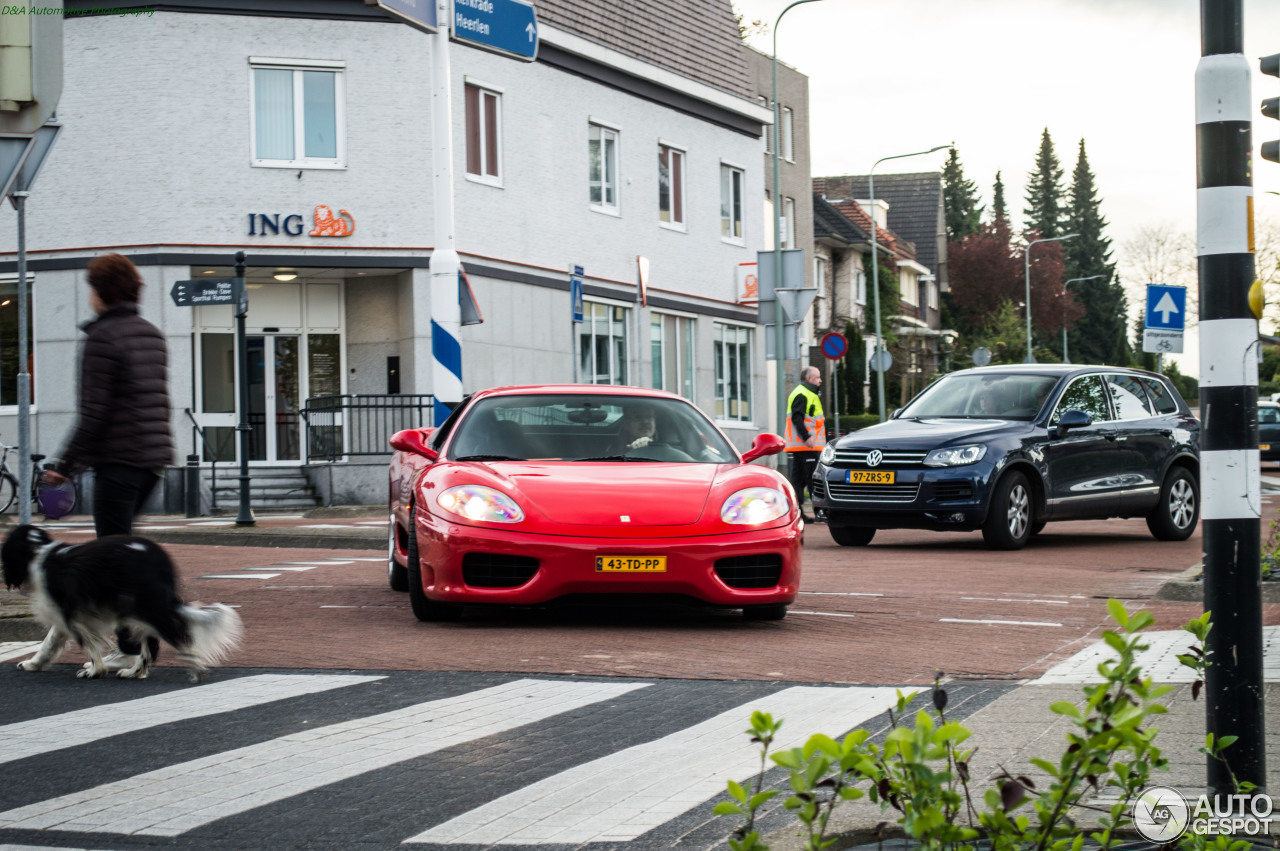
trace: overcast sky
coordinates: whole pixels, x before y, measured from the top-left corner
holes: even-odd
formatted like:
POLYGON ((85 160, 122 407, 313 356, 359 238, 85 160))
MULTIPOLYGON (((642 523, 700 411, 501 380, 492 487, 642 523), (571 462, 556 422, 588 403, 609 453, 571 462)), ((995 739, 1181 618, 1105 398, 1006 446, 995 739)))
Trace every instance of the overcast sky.
MULTIPOLYGON (((1002 171, 1008 207, 1021 226, 1025 176, 1033 168, 1042 130, 1048 127, 1069 183, 1080 139, 1084 139, 1118 261, 1125 241, 1144 227, 1166 224, 1195 235, 1194 73, 1199 59, 1199 4, 1194 0, 901 0, 873 4, 863 0, 822 0, 792 8, 777 32, 778 58, 810 77, 811 165, 815 176, 866 173, 877 159, 955 141, 967 177, 976 182, 988 207, 996 170, 1002 171)), ((1257 72, 1257 56, 1280 52, 1280 1, 1245 0, 1245 52, 1254 68, 1253 101, 1280 95, 1280 81, 1257 72)), ((1256 207, 1260 216, 1280 224, 1280 188, 1280 165, 1263 161, 1255 151, 1262 141, 1280 138, 1280 124, 1256 114, 1254 131, 1256 207)), ((770 30, 750 42, 765 53, 772 52, 774 19, 791 0, 732 0, 748 20, 764 19, 770 30)), ((927 156, 882 164, 877 173, 932 170, 943 166, 945 151, 927 156)), ((1197 374, 1196 365, 1184 358, 1183 369, 1197 374)))

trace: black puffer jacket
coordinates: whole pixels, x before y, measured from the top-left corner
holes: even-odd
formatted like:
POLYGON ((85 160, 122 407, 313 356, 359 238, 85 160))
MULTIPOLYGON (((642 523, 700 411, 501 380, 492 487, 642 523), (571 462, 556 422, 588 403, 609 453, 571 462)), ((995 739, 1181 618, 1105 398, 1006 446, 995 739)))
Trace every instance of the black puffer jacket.
POLYGON ((137 304, 123 303, 109 307, 94 320, 81 326, 87 337, 83 348, 79 389, 80 401, 78 422, 57 466, 60 472, 69 473, 110 463, 155 470, 173 464, 174 448, 170 424, 171 411, 167 378, 167 346, 160 329, 138 315, 137 304))

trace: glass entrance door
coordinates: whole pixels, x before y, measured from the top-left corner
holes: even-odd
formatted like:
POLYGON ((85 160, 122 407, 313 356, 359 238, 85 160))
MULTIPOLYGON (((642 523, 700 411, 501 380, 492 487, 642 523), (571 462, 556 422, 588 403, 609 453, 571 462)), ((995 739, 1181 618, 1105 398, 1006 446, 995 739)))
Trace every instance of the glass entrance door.
POLYGON ((248 355, 248 380, 250 440, 249 461, 300 461, 300 396, 299 335, 248 335, 246 339, 248 355))

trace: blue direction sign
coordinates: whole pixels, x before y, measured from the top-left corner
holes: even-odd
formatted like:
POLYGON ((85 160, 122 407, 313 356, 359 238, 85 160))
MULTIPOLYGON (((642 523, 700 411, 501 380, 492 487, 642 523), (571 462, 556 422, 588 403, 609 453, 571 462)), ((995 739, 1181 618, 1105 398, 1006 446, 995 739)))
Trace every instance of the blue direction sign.
POLYGON ((366 5, 376 5, 407 23, 419 29, 429 32, 435 32, 437 28, 437 13, 436 0, 366 0, 366 5))
POLYGON ((452 34, 456 38, 490 50, 530 61, 536 58, 538 42, 536 15, 532 4, 517 0, 454 0, 454 13, 452 34))
POLYGON ((1180 331, 1185 329, 1186 297, 1186 287, 1151 284, 1147 286, 1147 301, 1145 327, 1152 329, 1175 330, 1180 331))

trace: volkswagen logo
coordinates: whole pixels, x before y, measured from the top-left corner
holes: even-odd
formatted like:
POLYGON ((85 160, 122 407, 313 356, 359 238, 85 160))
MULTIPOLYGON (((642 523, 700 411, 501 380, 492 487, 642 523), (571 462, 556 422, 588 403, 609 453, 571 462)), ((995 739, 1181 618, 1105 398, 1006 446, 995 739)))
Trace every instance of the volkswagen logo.
POLYGON ((880 465, 883 459, 883 454, 879 449, 874 449, 869 451, 866 457, 866 462, 867 466, 874 467, 880 465))

